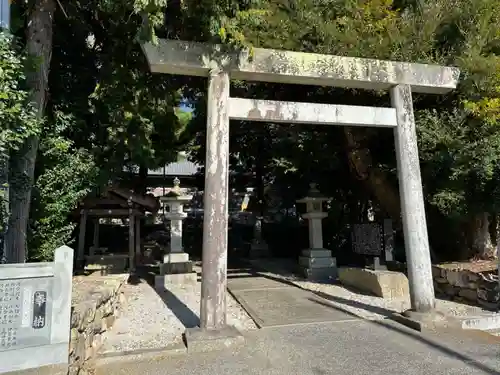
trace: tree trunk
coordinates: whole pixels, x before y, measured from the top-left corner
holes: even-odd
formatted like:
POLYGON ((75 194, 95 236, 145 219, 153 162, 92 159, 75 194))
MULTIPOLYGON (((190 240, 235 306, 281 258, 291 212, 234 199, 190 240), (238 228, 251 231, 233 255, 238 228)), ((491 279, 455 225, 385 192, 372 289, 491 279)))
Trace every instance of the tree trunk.
POLYGON ((470 250, 468 258, 481 259, 486 260, 494 258, 496 255, 496 249, 493 243, 490 232, 490 215, 486 212, 485 212, 474 215, 469 222, 469 240, 470 250))
POLYGON ((140 164, 139 169, 134 191, 137 194, 144 195, 147 193, 148 183, 148 168, 144 165, 140 164))
POLYGON ((379 203, 381 207, 392 219, 397 226, 400 226, 401 220, 400 211, 400 200, 398 192, 390 183, 382 171, 378 168, 373 166, 370 150, 361 144, 363 137, 362 133, 358 130, 350 127, 344 127, 344 133, 346 138, 348 150, 347 155, 351 171, 364 185, 373 195, 379 203))
MULTIPOLYGON (((27 255, 27 235, 31 194, 34 181, 34 171, 39 142, 39 138, 34 136, 28 138, 19 151, 12 155, 10 167, 11 171, 10 200, 11 212, 7 237, 8 245, 16 255, 14 262, 25 262, 27 255)), ((49 71, 52 52, 53 18, 56 4, 54 0, 35 0, 28 18, 27 37, 27 48, 29 56, 34 60, 35 68, 27 74, 28 84, 32 92, 32 102, 36 105, 38 118, 43 118, 47 97, 49 71)))
POLYGON ((9 156, 7 152, 0 156, 0 205, 1 203, 0 212, 1 225, 0 242, 0 264, 7 263, 12 256, 9 251, 9 247, 7 245, 6 236, 8 228, 9 212, 10 208, 9 201, 9 181, 8 177, 9 171, 9 156))
MULTIPOLYGON (((350 127, 343 127, 347 145, 347 156, 351 171, 355 176, 359 180, 363 183, 365 187, 375 198, 379 204, 382 211, 384 211, 393 221, 396 230, 402 230, 402 225, 401 210, 399 192, 390 182, 383 171, 373 165, 370 150, 362 144, 365 137, 363 130, 350 127)), ((430 248, 430 254, 433 262, 438 259, 431 245, 430 248)))

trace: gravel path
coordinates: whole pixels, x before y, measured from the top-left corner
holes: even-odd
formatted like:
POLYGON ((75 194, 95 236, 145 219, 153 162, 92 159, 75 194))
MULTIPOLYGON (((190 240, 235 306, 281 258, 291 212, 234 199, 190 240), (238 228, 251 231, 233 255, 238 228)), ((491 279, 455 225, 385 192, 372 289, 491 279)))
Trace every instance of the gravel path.
MULTIPOLYGON (((185 328, 198 326, 199 320, 199 313, 201 290, 201 282, 193 286, 177 286, 167 291, 157 293, 154 288, 144 281, 137 285, 126 284, 122 287, 127 303, 123 308, 111 331, 106 336, 103 353, 119 353, 136 350, 149 349, 161 349, 173 343, 181 341, 185 328)), ((229 293, 227 299, 227 309, 228 323, 242 331, 256 329, 254 322, 229 293)))
MULTIPOLYGON (((410 302, 409 298, 395 299, 385 299, 371 295, 367 295, 347 288, 343 285, 335 284, 321 283, 306 281, 287 270, 286 261, 260 260, 253 263, 260 267, 269 271, 259 273, 275 278, 290 282, 304 289, 316 292, 321 296, 327 299, 333 304, 340 308, 360 317, 371 320, 380 319, 394 312, 402 312, 410 308, 410 302)), ((436 309, 450 316, 461 317, 469 317, 481 315, 495 315, 495 313, 490 311, 485 310, 477 306, 472 306, 452 301, 438 299, 436 302, 436 309)))

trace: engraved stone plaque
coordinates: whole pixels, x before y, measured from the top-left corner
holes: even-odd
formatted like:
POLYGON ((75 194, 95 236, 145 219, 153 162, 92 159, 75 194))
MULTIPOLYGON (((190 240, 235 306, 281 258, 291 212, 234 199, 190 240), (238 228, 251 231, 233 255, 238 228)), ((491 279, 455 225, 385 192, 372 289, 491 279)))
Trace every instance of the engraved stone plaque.
POLYGON ((353 251, 358 254, 366 255, 371 256, 380 256, 383 248, 383 230, 378 223, 365 223, 363 224, 356 224, 353 226, 352 237, 352 241, 353 251))
POLYGON ((50 343, 51 318, 52 313, 51 308, 52 303, 51 296, 53 277, 41 277, 39 278, 0 280, 0 351, 16 349, 27 347, 43 345, 50 343))

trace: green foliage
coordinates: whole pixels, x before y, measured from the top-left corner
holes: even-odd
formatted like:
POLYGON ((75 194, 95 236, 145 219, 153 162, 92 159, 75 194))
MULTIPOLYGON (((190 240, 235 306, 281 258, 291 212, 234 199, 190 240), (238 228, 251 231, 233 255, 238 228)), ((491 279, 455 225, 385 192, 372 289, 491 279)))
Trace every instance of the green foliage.
POLYGON ((8 218, 8 206, 7 202, 8 186, 8 161, 10 153, 20 148, 27 137, 38 134, 40 127, 40 123, 37 119, 35 110, 30 101, 30 96, 25 84, 26 78, 24 74, 26 61, 26 55, 10 34, 0 31, 0 117, 1 121, 0 130, 0 233, 4 232, 8 218))
MULTIPOLYGON (((498 212, 500 205, 500 136, 499 130, 500 108, 500 3, 496 0, 440 0, 436 1, 394 0, 290 0, 248 2, 231 12, 227 11, 227 1, 211 1, 211 9, 224 9, 219 15, 217 26, 231 24, 231 32, 250 46, 350 56, 453 65, 458 66, 463 72, 458 90, 444 97, 414 95, 424 189, 430 210, 430 229, 438 233, 443 227, 461 230, 461 224, 480 212, 498 212), (449 219, 445 226, 439 223, 449 219)), ((265 127, 242 123, 231 125, 231 149, 233 169, 240 165, 242 170, 255 171, 257 158, 263 163, 268 184, 273 180, 289 192, 292 185, 298 191, 303 180, 321 181, 322 190, 344 208, 338 211, 346 224, 356 216, 345 216, 347 205, 353 209, 372 197, 363 189, 356 189, 357 183, 346 166, 345 135, 336 129, 306 129, 294 126, 284 129, 270 125, 265 127)), ((300 90, 284 85, 253 84, 234 82, 231 95, 285 100, 383 106, 389 105, 388 97, 381 94, 302 86, 300 90)), ((392 186, 386 186, 387 194, 398 193, 392 133, 388 132, 358 129, 360 151, 367 149, 370 154, 370 170, 377 169, 384 172, 392 186)), ((204 157, 204 120, 199 120, 199 135, 192 146, 201 162, 204 157)), ((219 40, 228 42, 225 28, 219 40)), ((197 116, 203 118, 203 103, 197 116)))
POLYGON ((0 151, 3 155, 8 154, 9 151, 18 149, 22 144, 26 137, 37 134, 40 128, 36 118, 34 109, 30 102, 29 92, 26 90, 24 70, 26 61, 26 56, 10 35, 4 32, 0 32, 0 118, 2 119, 0 137, 0 151))
MULTIPOLYGON (((63 3, 64 13, 59 7, 54 19, 54 45, 49 84, 50 93, 38 160, 31 215, 30 256, 34 259, 49 259, 54 248, 71 240, 73 226, 67 219, 79 200, 93 188, 123 178, 123 170, 131 167, 156 168, 174 160, 178 151, 189 145, 192 154, 203 164, 205 153, 205 81, 192 78, 151 74, 138 41, 156 41, 157 36, 224 43, 232 47, 260 47, 374 58, 457 65, 462 71, 461 85, 455 92, 445 97, 415 96, 415 104, 424 187, 431 214, 455 224, 480 211, 495 212, 500 208, 500 135, 497 130, 500 117, 500 4, 497 0, 244 0, 186 0, 171 2, 166 0, 100 1, 79 0, 63 3), (196 103, 195 115, 177 110, 183 95, 196 103)), ((343 130, 333 127, 278 126, 274 124, 254 125, 242 122, 231 124, 231 168, 239 173, 232 183, 240 185, 259 184, 275 186, 288 205, 305 192, 309 180, 319 182, 322 192, 333 197, 332 217, 341 232, 347 222, 357 221, 374 193, 358 182, 348 163, 349 142, 343 130)), ((41 125, 36 122, 22 73, 25 59, 9 37, 3 35, 1 40, 0 81, 0 154, 5 156, 28 136, 38 134, 41 125)), ((233 82, 231 96, 312 102, 387 106, 388 98, 382 94, 315 87, 292 88, 288 86, 233 82)), ((392 132, 359 129, 359 152, 370 152, 370 167, 387 174, 387 194, 397 190, 392 132)))
POLYGON ((29 239, 30 259, 42 261, 51 260, 55 248, 66 244, 70 244, 75 223, 68 220, 70 215, 77 207, 78 203, 94 188, 99 174, 99 170, 92 155, 84 149, 76 149, 72 141, 61 135, 68 126, 74 126, 74 120, 69 116, 60 115, 55 120, 55 126, 51 128, 45 128, 41 140, 38 158, 38 163, 42 169, 37 177, 33 193, 31 212, 31 220, 32 224, 29 239))

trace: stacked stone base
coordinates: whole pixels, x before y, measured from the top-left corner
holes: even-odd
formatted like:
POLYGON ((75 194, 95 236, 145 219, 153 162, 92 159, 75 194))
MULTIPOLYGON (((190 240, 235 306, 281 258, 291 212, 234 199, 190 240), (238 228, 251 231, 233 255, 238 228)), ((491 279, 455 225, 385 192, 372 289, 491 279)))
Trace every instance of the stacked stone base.
POLYGON ((306 279, 313 280, 322 280, 337 279, 337 270, 336 259, 331 256, 331 251, 326 249, 307 249, 302 251, 302 254, 299 258, 299 265, 303 275, 306 279))
POLYGON ((126 282, 127 275, 102 277, 78 277, 74 279, 73 294, 73 301, 71 321, 71 339, 69 349, 69 364, 68 375, 87 375, 93 374, 96 357, 104 342, 106 332, 110 330, 118 314, 119 308, 126 302, 120 287, 126 282))
POLYGON ((160 265, 160 275, 155 277, 155 288, 158 290, 167 289, 173 285, 194 285, 197 281, 197 273, 193 271, 193 265, 191 261, 189 261, 189 255, 186 253, 171 253, 164 256, 164 263, 160 265))
POLYGON ((496 311, 500 311, 500 285, 496 270, 488 272, 473 272, 469 270, 461 268, 452 264, 434 265, 433 268, 434 287, 436 294, 441 295, 457 301, 463 301, 478 305, 489 310, 496 311))

